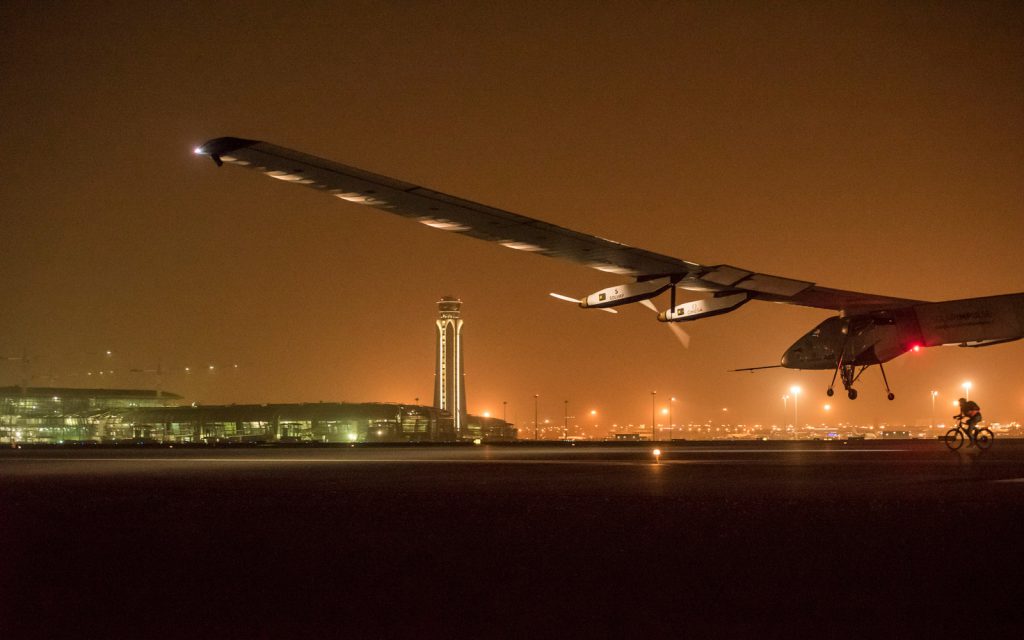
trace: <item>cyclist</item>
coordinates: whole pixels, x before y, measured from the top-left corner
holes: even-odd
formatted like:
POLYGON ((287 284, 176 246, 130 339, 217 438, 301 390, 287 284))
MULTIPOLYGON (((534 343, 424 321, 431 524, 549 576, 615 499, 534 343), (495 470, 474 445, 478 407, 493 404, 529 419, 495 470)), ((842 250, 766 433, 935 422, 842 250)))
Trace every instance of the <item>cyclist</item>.
POLYGON ((964 427, 968 435, 970 442, 969 446, 974 446, 978 423, 980 423, 983 418, 980 411, 980 407, 976 402, 967 400, 964 398, 959 398, 960 414, 953 418, 960 420, 964 427))

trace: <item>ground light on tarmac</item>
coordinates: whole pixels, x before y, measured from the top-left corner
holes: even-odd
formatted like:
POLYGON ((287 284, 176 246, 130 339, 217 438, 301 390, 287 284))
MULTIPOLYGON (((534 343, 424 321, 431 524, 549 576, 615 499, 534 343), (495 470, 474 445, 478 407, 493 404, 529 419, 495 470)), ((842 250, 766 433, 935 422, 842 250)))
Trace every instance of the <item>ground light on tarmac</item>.
POLYGON ((807 631, 830 636, 859 635, 867 627, 885 637, 908 636, 924 630, 996 630, 1014 635, 1022 623, 1021 550, 1024 516, 1024 441, 1001 440, 989 452, 948 452, 940 441, 829 443, 706 443, 653 445, 281 448, 25 449, 0 451, 0 637, 436 637, 562 636, 619 637, 692 637, 700 633, 764 637, 807 631))

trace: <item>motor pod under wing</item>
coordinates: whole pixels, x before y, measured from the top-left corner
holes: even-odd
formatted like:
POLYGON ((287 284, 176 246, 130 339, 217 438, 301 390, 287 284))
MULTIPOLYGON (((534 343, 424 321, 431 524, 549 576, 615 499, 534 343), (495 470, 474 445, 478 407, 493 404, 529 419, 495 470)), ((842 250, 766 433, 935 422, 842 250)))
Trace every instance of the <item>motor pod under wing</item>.
POLYGON ((736 310, 750 300, 750 294, 743 292, 724 295, 702 299, 681 304, 673 308, 660 313, 658 319, 663 322, 680 322, 691 321, 723 314, 736 310))

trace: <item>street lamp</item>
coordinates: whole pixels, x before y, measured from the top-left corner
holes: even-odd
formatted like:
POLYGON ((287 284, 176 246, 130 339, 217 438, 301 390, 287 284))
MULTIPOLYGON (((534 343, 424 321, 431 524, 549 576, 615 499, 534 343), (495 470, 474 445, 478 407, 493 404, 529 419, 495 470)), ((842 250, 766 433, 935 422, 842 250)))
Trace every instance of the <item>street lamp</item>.
POLYGON ((784 412, 783 429, 785 421, 788 419, 788 403, 789 395, 783 395, 782 398, 784 405, 784 412))
POLYGON ((503 401, 502 406, 503 404, 503 423, 504 421, 507 425, 507 401, 503 401))
POLYGON ((670 441, 674 439, 674 423, 672 417, 672 407, 676 400, 674 396, 670 398, 669 410, 668 413, 669 417, 670 433, 670 441))
POLYGON ((794 401, 794 438, 796 438, 797 432, 799 427, 798 408, 798 399, 802 389, 798 386, 795 385, 791 387, 790 392, 792 394, 794 401))
POLYGON ((961 386, 965 391, 966 395, 965 396, 965 400, 970 401, 969 394, 973 384, 969 381, 965 381, 961 386))
POLYGON ((936 398, 939 393, 935 390, 930 391, 931 402, 930 425, 933 429, 935 426, 935 422, 934 418, 936 398))
POLYGON ((652 403, 652 419, 651 423, 652 435, 652 442, 657 440, 656 429, 656 408, 655 404, 657 391, 651 391, 652 403))
POLYGON ((564 412, 563 435, 563 440, 566 440, 568 437, 568 400, 564 400, 564 412))
POLYGON ((534 432, 534 436, 535 441, 539 439, 539 417, 538 408, 539 394, 534 394, 535 404, 535 408, 534 423, 535 427, 534 432))

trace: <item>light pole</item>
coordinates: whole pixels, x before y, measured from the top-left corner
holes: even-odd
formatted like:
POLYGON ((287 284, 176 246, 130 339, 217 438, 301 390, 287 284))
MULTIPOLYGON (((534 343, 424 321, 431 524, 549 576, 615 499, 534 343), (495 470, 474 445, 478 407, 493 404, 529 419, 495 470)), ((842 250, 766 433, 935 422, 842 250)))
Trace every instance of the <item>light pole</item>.
POLYGON ((657 441, 656 428, 656 391, 651 391, 652 403, 652 421, 651 425, 652 433, 652 442, 657 441))
POLYGON ((669 411, 670 438, 670 441, 674 439, 674 424, 672 416, 672 407, 676 399, 674 396, 670 398, 669 411))
MULTIPOLYGON (((785 394, 782 398, 784 405, 784 417, 783 424, 788 418, 788 402, 789 396, 785 394)), ((783 426, 784 429, 784 423, 783 426)))
POLYGON ((538 410, 539 398, 539 394, 534 394, 535 404, 535 415, 534 426, 535 424, 534 432, 534 436, 535 441, 539 440, 539 421, 538 417, 539 415, 538 410))
POLYGON ((969 394, 973 384, 969 381, 965 381, 961 386, 965 391, 966 395, 965 396, 965 400, 970 401, 969 394))
POLYGON ((507 425, 507 401, 503 401, 503 423, 504 421, 507 425))
POLYGON ((567 440, 568 436, 568 400, 564 400, 564 411, 563 434, 563 440, 567 440))
POLYGON ((934 428, 935 426, 934 418, 936 398, 938 394, 937 390, 932 390, 930 394, 931 400, 930 426, 930 427, 934 428))
POLYGON ((790 391, 793 396, 794 402, 794 438, 795 440, 797 435, 799 426, 798 409, 798 399, 801 392, 801 388, 795 385, 791 387, 790 391))

